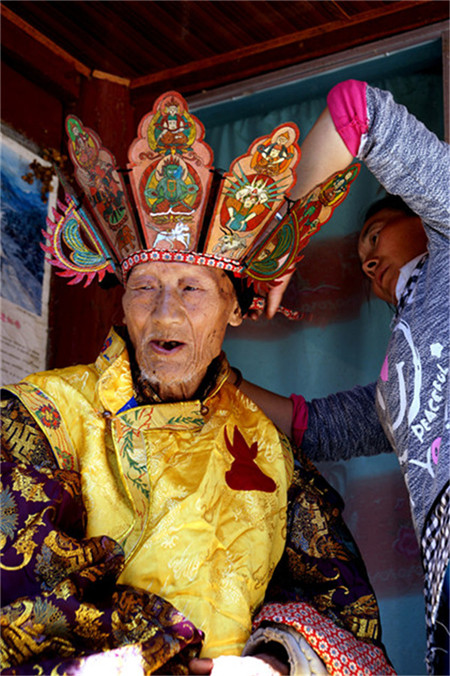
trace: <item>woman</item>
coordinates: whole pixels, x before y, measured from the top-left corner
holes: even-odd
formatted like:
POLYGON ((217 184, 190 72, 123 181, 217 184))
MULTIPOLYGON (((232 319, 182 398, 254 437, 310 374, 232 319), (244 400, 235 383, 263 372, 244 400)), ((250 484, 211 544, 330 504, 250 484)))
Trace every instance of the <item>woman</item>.
MULTIPOLYGON (((359 238, 358 251, 364 272, 370 279, 374 293, 396 307, 385 360, 377 383, 307 403, 299 394, 287 399, 260 389, 244 381, 240 387, 314 460, 335 460, 393 450, 397 453, 409 493, 413 519, 424 565, 427 630, 427 666, 430 673, 449 674, 448 618, 449 544, 449 367, 449 263, 450 259, 449 236, 450 205, 449 184, 450 155, 448 145, 442 142, 403 107, 394 101, 391 94, 358 81, 348 81, 335 86, 328 95, 327 106, 306 138, 302 148, 302 162, 295 197, 302 196, 333 173, 346 167, 355 156, 362 160, 388 192, 401 197, 406 204, 396 197, 380 203, 369 212, 359 238)), ((285 280, 268 295, 267 316, 274 316, 289 279, 285 280)))

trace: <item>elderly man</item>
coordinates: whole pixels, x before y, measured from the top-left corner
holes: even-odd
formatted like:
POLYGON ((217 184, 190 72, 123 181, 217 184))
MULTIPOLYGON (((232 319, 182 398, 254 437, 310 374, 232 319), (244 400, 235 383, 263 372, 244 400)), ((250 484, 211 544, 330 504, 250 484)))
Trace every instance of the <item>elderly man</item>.
MULTIPOLYGON (((160 252, 146 246, 122 261, 125 289, 123 300, 125 326, 111 330, 95 363, 35 374, 4 390, 3 437, 2 601, 3 673, 126 673, 149 673, 241 674, 393 673, 381 646, 377 604, 358 553, 341 519, 341 500, 297 450, 295 465, 290 443, 243 393, 221 350, 226 327, 239 325, 249 304, 247 285, 236 281, 235 269, 224 272, 224 261, 192 250, 183 256, 179 250, 160 252)), ((74 210, 68 199, 66 214, 57 226, 73 226, 74 210)), ((105 156, 95 135, 87 133, 104 166, 105 156)), ((142 193, 152 179, 151 170, 142 173, 142 193)), ((192 178, 186 163, 184 181, 192 178)), ((218 240, 210 237, 211 249, 218 240)))

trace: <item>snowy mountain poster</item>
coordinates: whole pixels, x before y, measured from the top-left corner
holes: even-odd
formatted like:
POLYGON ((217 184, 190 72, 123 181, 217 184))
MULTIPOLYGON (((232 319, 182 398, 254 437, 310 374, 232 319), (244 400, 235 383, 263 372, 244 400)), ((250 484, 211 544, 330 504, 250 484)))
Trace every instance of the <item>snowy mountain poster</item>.
POLYGON ((48 204, 41 200, 41 184, 36 180, 30 185, 21 178, 29 172, 29 165, 34 160, 45 165, 44 161, 20 143, 4 134, 0 134, 1 150, 0 162, 1 176, 1 241, 1 381, 3 385, 16 382, 31 372, 42 370, 46 368, 50 266, 46 261, 40 242, 44 241, 42 230, 46 230, 46 216, 55 204, 56 180, 52 191, 48 195, 48 204))

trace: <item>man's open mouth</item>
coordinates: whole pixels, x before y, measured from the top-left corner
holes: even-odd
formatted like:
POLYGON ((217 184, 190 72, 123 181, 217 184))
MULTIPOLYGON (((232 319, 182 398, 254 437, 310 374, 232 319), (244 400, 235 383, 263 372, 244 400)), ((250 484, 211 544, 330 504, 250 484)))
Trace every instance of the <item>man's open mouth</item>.
POLYGON ((179 341, 173 340, 152 340, 151 343, 152 346, 156 351, 166 353, 172 352, 178 348, 183 347, 184 343, 179 341))

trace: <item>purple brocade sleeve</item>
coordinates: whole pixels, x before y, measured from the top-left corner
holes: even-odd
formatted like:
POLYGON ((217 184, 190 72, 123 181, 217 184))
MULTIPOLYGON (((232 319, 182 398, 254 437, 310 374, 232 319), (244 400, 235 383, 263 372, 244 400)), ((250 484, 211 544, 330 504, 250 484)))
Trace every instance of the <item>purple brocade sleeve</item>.
POLYGON ((336 624, 354 634, 356 638, 382 647, 380 621, 377 601, 364 564, 356 544, 342 517, 343 502, 339 495, 318 472, 314 465, 298 451, 297 467, 289 493, 288 529, 285 553, 271 581, 265 603, 307 603, 336 624))
POLYGON ((116 583, 123 566, 123 553, 118 543, 106 536, 85 538, 85 512, 82 500, 79 474, 46 465, 39 469, 25 462, 23 450, 14 442, 3 446, 1 509, 1 572, 2 600, 1 623, 2 633, 1 674, 50 673, 60 674, 77 673, 85 656, 118 650, 117 659, 125 659, 131 645, 144 673, 153 673, 164 666, 164 673, 187 673, 187 660, 200 652, 202 634, 169 603, 158 596, 116 583))

